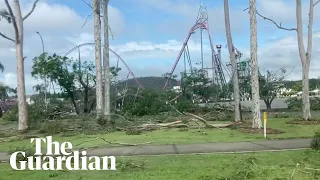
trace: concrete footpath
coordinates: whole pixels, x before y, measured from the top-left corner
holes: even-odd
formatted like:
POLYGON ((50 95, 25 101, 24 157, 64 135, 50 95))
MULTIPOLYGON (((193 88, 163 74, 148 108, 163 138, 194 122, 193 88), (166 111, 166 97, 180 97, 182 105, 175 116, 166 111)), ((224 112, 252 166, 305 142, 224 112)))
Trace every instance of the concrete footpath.
MULTIPOLYGON (((157 155, 190 154, 213 153, 241 153, 248 152, 271 151, 290 150, 301 149, 305 149, 310 148, 311 139, 289 139, 287 140, 266 140, 247 142, 216 143, 194 144, 189 144, 157 145, 128 146, 116 147, 101 148, 95 149, 87 149, 87 156, 126 156, 157 155)), ((11 156, 4 152, 0 153, 0 161, 8 161, 11 156)))

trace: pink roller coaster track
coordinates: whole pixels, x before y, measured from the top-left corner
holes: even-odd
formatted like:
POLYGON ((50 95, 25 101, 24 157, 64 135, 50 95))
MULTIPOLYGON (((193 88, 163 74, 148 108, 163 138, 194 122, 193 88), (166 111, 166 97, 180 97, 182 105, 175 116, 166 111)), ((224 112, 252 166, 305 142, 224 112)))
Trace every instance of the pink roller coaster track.
POLYGON ((216 58, 216 56, 213 45, 212 40, 210 33, 209 28, 207 21, 207 15, 206 8, 204 4, 201 4, 196 23, 192 26, 186 38, 173 66, 170 73, 169 72, 169 76, 166 81, 164 87, 163 85, 163 89, 166 89, 168 84, 168 82, 172 76, 173 72, 174 72, 179 61, 184 51, 191 36, 195 30, 200 29, 204 29, 207 31, 209 39, 211 51, 212 65, 213 77, 219 74, 217 71, 218 66, 222 66, 221 65, 220 61, 216 58))
POLYGON ((211 40, 211 36, 208 28, 205 23, 196 23, 190 30, 187 37, 184 42, 181 50, 180 51, 178 56, 171 70, 169 78, 167 79, 165 84, 163 88, 164 90, 167 87, 169 79, 170 79, 180 59, 183 52, 184 51, 187 44, 193 32, 199 28, 201 28, 206 29, 206 30, 208 33, 210 43, 210 47, 212 52, 212 62, 213 68, 217 66, 217 62, 215 60, 215 56, 214 58, 215 53, 214 52, 214 48, 211 40))

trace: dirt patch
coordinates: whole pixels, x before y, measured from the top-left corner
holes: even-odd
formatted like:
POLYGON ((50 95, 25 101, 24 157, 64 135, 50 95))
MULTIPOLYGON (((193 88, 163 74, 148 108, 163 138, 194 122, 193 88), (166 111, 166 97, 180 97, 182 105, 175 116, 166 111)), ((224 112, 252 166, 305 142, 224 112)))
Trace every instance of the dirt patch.
POLYGON ((295 120, 293 120, 286 122, 287 124, 302 125, 320 125, 320 121, 318 120, 307 120, 309 121, 305 120, 297 119, 295 120))
MULTIPOLYGON (((243 128, 239 128, 239 132, 240 131, 244 133, 260 134, 263 134, 264 133, 264 129, 263 128, 261 129, 255 129, 247 127, 241 127, 243 128)), ((269 128, 266 129, 267 134, 280 134, 285 132, 280 130, 269 128)))

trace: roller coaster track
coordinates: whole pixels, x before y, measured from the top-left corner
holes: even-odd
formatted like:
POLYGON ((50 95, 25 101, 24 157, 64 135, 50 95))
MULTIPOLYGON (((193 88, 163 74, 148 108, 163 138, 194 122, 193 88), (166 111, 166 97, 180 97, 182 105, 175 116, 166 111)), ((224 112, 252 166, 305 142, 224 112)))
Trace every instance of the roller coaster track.
MULTIPOLYGON (((188 42, 191 36, 196 30, 200 29, 201 31, 201 51, 202 69, 204 69, 203 66, 203 59, 202 38, 202 30, 206 30, 207 32, 210 44, 211 54, 212 68, 205 68, 208 69, 212 69, 212 83, 220 86, 221 87, 226 84, 226 81, 222 67, 224 67, 221 62, 221 57, 217 54, 215 52, 210 33, 209 28, 208 21, 208 17, 206 8, 204 4, 201 4, 196 22, 191 28, 186 38, 175 62, 163 87, 163 89, 167 89, 168 82, 171 78, 175 70, 177 65, 180 60, 183 53, 184 53, 184 57, 189 57, 188 61, 190 65, 190 59, 188 47, 188 42)), ((185 69, 186 67, 186 61, 185 63, 185 69)))
MULTIPOLYGON (((120 55, 115 52, 115 51, 110 48, 109 47, 110 52, 112 52, 118 59, 119 60, 120 60, 127 69, 132 76, 135 81, 139 86, 140 88, 144 89, 144 88, 141 84, 136 78, 134 74, 130 68, 127 64, 121 57, 120 55)), ((87 46, 93 46, 96 44, 92 43, 85 43, 78 45, 74 47, 70 50, 64 55, 66 57, 71 53, 76 50, 80 48, 80 47, 87 46)))

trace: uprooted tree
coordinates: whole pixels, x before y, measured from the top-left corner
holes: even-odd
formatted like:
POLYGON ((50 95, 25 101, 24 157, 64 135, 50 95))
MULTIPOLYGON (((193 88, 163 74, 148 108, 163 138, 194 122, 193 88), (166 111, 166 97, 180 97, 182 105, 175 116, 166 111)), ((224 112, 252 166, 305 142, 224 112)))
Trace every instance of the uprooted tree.
MULTIPOLYGON (((33 67, 32 76, 36 78, 40 78, 45 75, 50 81, 55 83, 59 85, 62 91, 66 94, 68 98, 71 102, 75 110, 78 115, 83 114, 87 114, 91 112, 95 107, 96 99, 95 94, 96 80, 95 71, 95 67, 92 62, 71 59, 54 54, 51 56, 47 56, 47 54, 43 54, 33 59, 33 67)), ((112 73, 111 77, 117 76, 117 74, 120 70, 120 68, 111 67, 112 73)))
POLYGON ((5 19, 9 23, 13 25, 15 36, 15 38, 11 38, 0 32, 0 36, 6 39, 15 43, 16 49, 17 74, 17 82, 18 86, 17 90, 18 96, 18 105, 19 109, 18 114, 19 118, 18 129, 20 131, 26 131, 28 128, 28 121, 26 97, 25 90, 24 67, 23 43, 24 38, 23 33, 23 21, 27 19, 31 15, 35 9, 36 5, 39 0, 36 0, 33 4, 32 9, 24 16, 22 16, 20 4, 19 0, 13 0, 13 11, 10 4, 8 0, 4 0, 6 5, 7 9, 1 10, 0 13, 0 20, 5 19))
POLYGON ((310 120, 311 118, 310 104, 309 93, 309 73, 310 63, 312 52, 312 46, 313 24, 314 8, 318 3, 319 5, 320 0, 318 0, 315 2, 312 0, 309 1, 309 13, 307 43, 307 47, 305 50, 304 39, 303 31, 302 12, 302 4, 301 0, 296 0, 296 28, 289 28, 283 27, 281 23, 279 24, 277 23, 273 20, 269 18, 264 16, 257 12, 258 15, 264 19, 269 21, 273 23, 277 28, 288 31, 296 31, 298 44, 298 48, 302 67, 302 100, 303 104, 302 108, 303 118, 305 120, 310 120))

